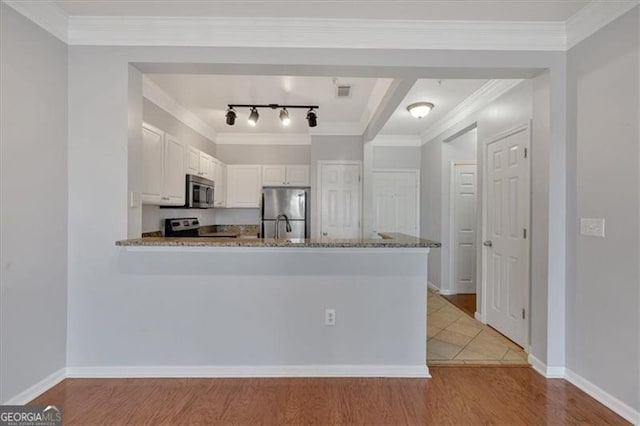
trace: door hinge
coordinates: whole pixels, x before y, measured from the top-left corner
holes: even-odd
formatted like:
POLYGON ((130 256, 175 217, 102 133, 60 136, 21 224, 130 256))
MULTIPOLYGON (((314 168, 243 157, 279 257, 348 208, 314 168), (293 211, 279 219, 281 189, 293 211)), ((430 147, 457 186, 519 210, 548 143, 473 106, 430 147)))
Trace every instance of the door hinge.
POLYGON ((522 319, 525 319, 525 309, 522 309, 522 319))
POLYGON ((528 148, 524 148, 524 158, 528 158, 528 148))
POLYGON ((523 230, 523 238, 526 239, 527 237, 527 230, 525 227, 523 230))
POLYGON ((361 182, 361 176, 358 177, 359 182, 361 182))

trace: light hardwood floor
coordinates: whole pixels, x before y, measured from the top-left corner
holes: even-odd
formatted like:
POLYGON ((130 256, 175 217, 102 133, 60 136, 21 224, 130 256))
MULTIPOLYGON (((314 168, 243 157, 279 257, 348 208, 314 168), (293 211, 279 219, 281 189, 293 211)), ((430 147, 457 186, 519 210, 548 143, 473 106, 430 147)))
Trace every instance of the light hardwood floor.
POLYGON ((298 424, 321 425, 400 425, 448 424, 463 425, 488 424, 510 425, 579 424, 608 425, 625 424, 624 420, 561 378, 548 381, 529 368, 506 368, 433 367, 431 371, 433 379, 140 379, 67 379, 36 399, 31 404, 62 406, 64 425, 135 424, 289 425, 298 424))

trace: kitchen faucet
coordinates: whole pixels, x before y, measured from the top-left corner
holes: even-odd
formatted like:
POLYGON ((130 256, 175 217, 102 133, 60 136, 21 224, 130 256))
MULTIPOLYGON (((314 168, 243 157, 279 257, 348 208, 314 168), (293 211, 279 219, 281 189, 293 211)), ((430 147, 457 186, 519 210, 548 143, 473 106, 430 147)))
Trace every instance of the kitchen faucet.
POLYGON ((286 232, 291 232, 292 230, 290 222, 288 216, 284 214, 281 214, 276 217, 275 230, 275 238, 278 239, 279 237, 279 223, 281 218, 285 218, 284 219, 286 223, 286 232))

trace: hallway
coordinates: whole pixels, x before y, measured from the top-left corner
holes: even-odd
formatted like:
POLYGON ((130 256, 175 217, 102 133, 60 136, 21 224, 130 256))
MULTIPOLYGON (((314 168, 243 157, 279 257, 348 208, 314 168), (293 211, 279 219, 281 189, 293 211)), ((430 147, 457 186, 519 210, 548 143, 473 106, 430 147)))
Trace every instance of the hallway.
POLYGON ((432 366, 491 365, 502 366, 528 366, 527 355, 523 349, 490 327, 470 317, 439 294, 429 290, 427 306, 427 365, 432 366))

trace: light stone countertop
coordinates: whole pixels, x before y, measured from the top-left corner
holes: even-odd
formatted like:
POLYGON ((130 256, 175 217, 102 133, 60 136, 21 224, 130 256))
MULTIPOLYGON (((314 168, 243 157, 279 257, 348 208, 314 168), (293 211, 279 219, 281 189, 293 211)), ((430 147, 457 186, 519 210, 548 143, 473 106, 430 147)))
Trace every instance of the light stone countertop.
POLYGON ((115 245, 129 247, 162 246, 171 247, 181 246, 190 247, 273 247, 328 248, 439 248, 441 244, 433 241, 398 233, 381 233, 379 239, 302 239, 270 239, 246 238, 209 238, 205 237, 189 238, 174 238, 156 237, 132 239, 117 241, 115 245))

